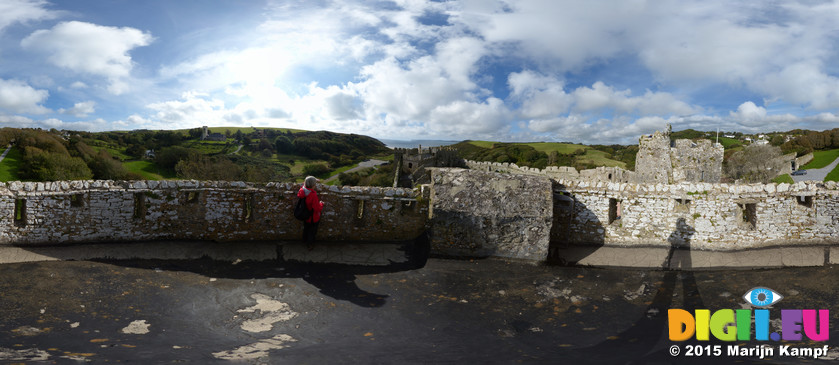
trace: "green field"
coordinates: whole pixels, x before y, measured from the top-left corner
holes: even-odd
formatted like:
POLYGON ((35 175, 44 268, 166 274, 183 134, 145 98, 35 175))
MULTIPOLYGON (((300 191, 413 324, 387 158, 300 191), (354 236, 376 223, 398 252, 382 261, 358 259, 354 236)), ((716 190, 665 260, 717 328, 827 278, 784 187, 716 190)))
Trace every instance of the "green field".
POLYGON ((783 174, 773 179, 772 182, 777 183, 785 183, 792 184, 795 182, 789 174, 783 174))
POLYGON ((177 178, 172 173, 160 170, 153 162, 145 160, 140 160, 136 161, 124 162, 123 165, 127 170, 138 174, 149 180, 157 180, 172 179, 177 178))
POLYGON ((537 150, 537 151, 544 152, 549 155, 551 152, 555 151, 561 154, 570 154, 579 149, 587 150, 589 147, 583 145, 562 143, 539 142, 537 143, 527 143, 524 145, 530 146, 537 150))
POLYGON ((719 143, 723 145, 724 149, 729 149, 732 145, 737 144, 741 144, 742 146, 742 142, 736 139, 729 138, 725 137, 720 137, 719 139, 719 143))
POLYGON ((496 142, 486 141, 469 141, 468 143, 478 147, 490 149, 494 146, 496 142))
POLYGON ((608 158, 608 153, 602 151, 591 149, 587 149, 585 155, 577 157, 577 161, 584 163, 591 163, 600 166, 615 167, 626 168, 626 164, 623 162, 615 160, 608 158))
POLYGON ((239 145, 230 144, 224 141, 190 141, 183 144, 183 146, 190 148, 195 149, 199 151, 203 154, 209 154, 230 153, 236 150, 239 145))
POLYGON ((16 181, 20 180, 18 172, 22 163, 22 155, 21 151, 17 148, 12 148, 4 159, 0 163, 0 181, 6 182, 7 181, 16 181))
POLYGON ((98 144, 89 146, 98 152, 104 149, 112 156, 122 161, 130 160, 132 158, 124 153, 124 148, 121 149, 114 145, 101 143, 101 145, 98 144))
POLYGON ((292 133, 304 132, 307 130, 284 128, 260 127, 208 127, 209 133, 220 133, 224 134, 228 130, 230 130, 231 134, 235 134, 237 131, 241 131, 244 134, 248 134, 253 133, 255 129, 263 130, 267 129, 279 131, 284 132, 289 131, 292 133))
POLYGON ((839 181, 839 165, 832 170, 832 171, 827 174, 824 181, 839 181))
POLYGON ((801 168, 805 169, 810 169, 823 168, 827 166, 835 160, 839 155, 839 149, 833 149, 835 150, 815 151, 813 160, 808 163, 801 168))

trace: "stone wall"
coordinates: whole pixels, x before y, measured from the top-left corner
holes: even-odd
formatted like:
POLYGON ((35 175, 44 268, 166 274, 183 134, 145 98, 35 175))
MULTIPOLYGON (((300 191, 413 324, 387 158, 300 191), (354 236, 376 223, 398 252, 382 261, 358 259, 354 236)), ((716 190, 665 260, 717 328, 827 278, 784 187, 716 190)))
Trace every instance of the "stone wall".
POLYGON ((814 157, 813 153, 812 152, 800 157, 799 157, 795 159, 796 163, 796 170, 799 169, 811 161, 814 157))
POLYGON ((707 139, 695 140, 680 139, 675 141, 675 145, 671 150, 671 155, 670 160, 672 164, 672 182, 706 182, 717 183, 721 181, 722 175, 722 164, 724 157, 724 148, 721 144, 715 143, 707 139))
POLYGON ((730 251, 777 246, 833 245, 839 243, 839 185, 833 182, 819 183, 732 185, 703 183, 657 184, 613 183, 576 180, 552 180, 543 175, 524 175, 456 169, 434 169, 432 175, 432 249, 437 253, 468 256, 500 256, 544 260, 546 241, 550 246, 677 247, 700 251, 730 251))
MULTIPOLYGON (((59 182, 20 182, 0 183, 0 213, 0 243, 22 244, 154 240, 160 239, 233 241, 244 240, 299 240, 302 230, 302 223, 293 218, 292 212, 299 184, 273 183, 258 185, 239 182, 157 181, 63 181, 59 182)), ((321 186, 319 194, 325 206, 318 234, 318 240, 379 241, 406 240, 418 237, 426 230, 427 200, 420 199, 418 190, 395 188, 321 186)))
POLYGON ((394 150, 394 160, 396 167, 395 186, 413 187, 417 184, 427 184, 429 178, 425 169, 433 167, 463 167, 463 159, 459 157, 455 148, 449 146, 431 147, 423 148, 420 144, 419 148, 409 149, 398 148, 394 150))
POLYGON ((559 210, 554 219, 556 226, 551 239, 564 244, 633 246, 666 246, 687 247, 698 250, 736 250, 770 246, 829 244, 839 243, 839 187, 835 182, 819 183, 732 185, 727 184, 687 183, 670 185, 660 184, 611 184, 564 180, 555 182, 555 195, 571 198, 570 209, 559 210))
POLYGON ((662 183, 666 184, 672 182, 671 144, 668 130, 665 132, 656 131, 653 135, 644 135, 639 138, 639 150, 636 156, 635 173, 636 181, 651 183, 662 183))
POLYGON ((560 166, 549 166, 544 169, 533 168, 524 166, 520 167, 514 163, 506 163, 484 162, 466 160, 465 163, 468 168, 479 171, 490 172, 511 173, 525 175, 543 176, 555 179, 562 179, 610 182, 625 182, 634 181, 634 172, 616 167, 599 167, 592 169, 583 170, 578 172, 574 167, 560 166))
POLYGON ((547 258, 552 217, 552 188, 550 180, 543 176, 510 175, 472 170, 440 168, 431 170, 432 186, 430 224, 431 252, 444 255, 476 257, 497 256, 541 261, 547 258))
POLYGON ((644 135, 639 138, 639 150, 636 156, 635 173, 632 182, 643 183, 657 183, 704 182, 717 183, 721 181, 722 175, 722 164, 724 156, 724 147, 718 143, 703 139, 696 140, 680 139, 671 143, 670 136, 670 126, 663 132, 657 131, 651 135, 644 135))

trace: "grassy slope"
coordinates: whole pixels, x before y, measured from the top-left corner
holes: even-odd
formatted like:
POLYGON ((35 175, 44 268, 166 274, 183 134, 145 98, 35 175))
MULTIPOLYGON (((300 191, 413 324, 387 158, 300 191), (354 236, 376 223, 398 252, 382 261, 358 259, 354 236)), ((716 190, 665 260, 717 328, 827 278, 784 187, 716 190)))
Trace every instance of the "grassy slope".
POLYGON ((259 130, 267 129, 280 131, 284 132, 289 131, 292 133, 304 132, 307 130, 284 128, 258 127, 208 127, 209 131, 212 133, 220 133, 224 134, 228 129, 234 135, 239 129, 244 134, 248 134, 252 133, 256 129, 261 129, 259 130))
POLYGON ((834 150, 815 151, 813 160, 804 166, 803 165, 803 169, 809 169, 822 168, 827 166, 835 160, 839 155, 839 149, 832 149, 834 150))
POLYGON ((20 180, 18 172, 22 163, 22 152, 17 148, 13 147, 4 159, 0 163, 0 181, 6 182, 7 181, 15 181, 20 180))
POLYGON ((626 168, 626 164, 623 162, 611 159, 607 157, 609 155, 605 152, 602 151, 591 149, 586 150, 586 154, 577 158, 581 162, 590 162, 598 166, 617 167, 626 168))
POLYGON ((134 161, 126 162, 123 164, 126 170, 139 174, 148 180, 153 180, 173 179, 177 177, 170 173, 157 168, 157 167, 153 162, 145 160, 140 160, 138 161, 134 161))
POLYGON ((795 182, 789 174, 783 174, 773 179, 772 182, 779 183, 785 183, 792 184, 795 182))
MULTIPOLYGON (((617 167, 626 168, 626 163, 611 159, 607 157, 607 153, 593 149, 587 146, 575 144, 542 142, 537 143, 523 143, 522 145, 530 146, 539 151, 549 154, 553 151, 563 154, 569 154, 581 148, 586 150, 586 154, 577 158, 581 162, 589 162, 601 166, 617 167)), ((488 149, 493 147, 496 142, 486 141, 469 141, 468 143, 475 146, 488 149)))
POLYGON ((569 154, 574 152, 575 150, 580 149, 586 150, 590 148, 583 145, 574 144, 560 143, 538 142, 540 143, 527 143, 524 145, 530 146, 534 148, 538 151, 544 152, 549 155, 551 152, 556 151, 561 154, 569 154))
POLYGON ((839 165, 832 170, 832 171, 828 173, 824 181, 839 181, 839 165))
POLYGON ((469 141, 468 143, 478 147, 490 149, 493 147, 496 142, 486 141, 469 141))
POLYGON ((732 145, 737 144, 743 144, 739 140, 725 137, 720 137, 719 140, 720 144, 722 144, 725 149, 729 149, 732 145))

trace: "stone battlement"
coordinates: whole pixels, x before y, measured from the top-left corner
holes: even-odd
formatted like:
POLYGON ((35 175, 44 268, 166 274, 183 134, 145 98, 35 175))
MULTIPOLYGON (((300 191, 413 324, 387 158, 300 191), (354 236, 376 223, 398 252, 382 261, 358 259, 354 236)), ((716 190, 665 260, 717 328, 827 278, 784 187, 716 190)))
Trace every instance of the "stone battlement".
POLYGON ((659 184, 622 183, 569 179, 552 179, 540 174, 511 174, 459 169, 432 169, 432 248, 438 252, 528 258, 539 257, 554 248, 573 246, 659 247, 687 248, 700 251, 730 251, 775 246, 833 245, 839 243, 839 184, 815 182, 788 184, 765 184, 743 185, 701 183, 659 184))
MULTIPOLYGON (((299 185, 292 183, 271 183, 260 185, 241 182, 175 181, 59 181, 55 182, 18 182, 0 183, 0 213, 0 243, 15 244, 156 240, 162 239, 231 241, 260 240, 299 240, 303 224, 294 218, 292 213, 299 185)), ((427 200, 423 200, 419 189, 320 186, 320 196, 326 206, 318 236, 321 240, 378 241, 412 239, 424 233, 427 214, 427 200)))

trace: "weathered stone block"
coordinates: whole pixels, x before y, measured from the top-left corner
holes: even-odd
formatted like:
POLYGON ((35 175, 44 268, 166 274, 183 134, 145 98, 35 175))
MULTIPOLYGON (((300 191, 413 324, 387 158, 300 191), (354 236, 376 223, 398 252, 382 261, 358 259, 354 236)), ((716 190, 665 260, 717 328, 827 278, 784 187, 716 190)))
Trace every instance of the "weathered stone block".
POLYGON ((459 169, 431 169, 432 178, 431 237, 432 251, 439 254, 457 256, 499 256, 541 261, 547 258, 552 220, 552 186, 550 180, 541 176, 512 175, 459 169))

